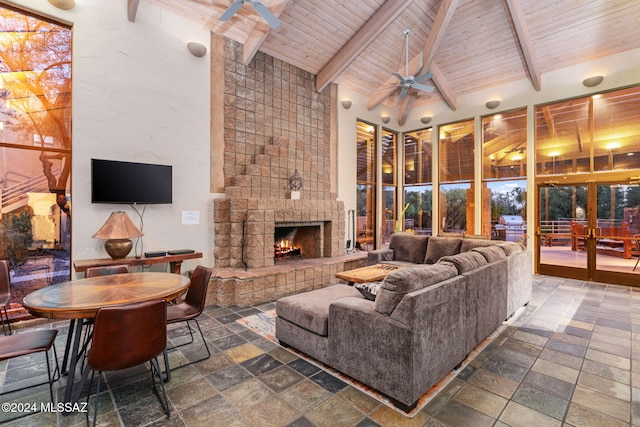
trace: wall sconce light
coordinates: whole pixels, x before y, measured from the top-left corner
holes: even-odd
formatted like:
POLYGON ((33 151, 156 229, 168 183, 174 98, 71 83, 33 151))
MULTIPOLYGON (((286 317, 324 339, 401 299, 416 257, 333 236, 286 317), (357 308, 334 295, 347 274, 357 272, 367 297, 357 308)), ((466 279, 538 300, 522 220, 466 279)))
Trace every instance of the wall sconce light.
POLYGON ((485 104, 488 109, 493 109, 497 108, 500 104, 500 100, 489 100, 491 101, 487 101, 486 104, 485 104))
POLYGON ((75 5, 75 0, 48 0, 50 4, 60 9, 67 10, 72 9, 75 5))
POLYGON ((349 109, 351 106, 352 105, 352 101, 350 100, 343 100, 341 103, 344 109, 349 109))
POLYGON ((427 124, 431 122, 432 118, 431 116, 423 116, 425 117, 421 117, 420 122, 424 124, 427 124))
POLYGON ((382 122, 386 124, 387 123, 390 121, 390 116, 382 116, 381 118, 382 122))
POLYGON ((597 76, 592 76, 585 79, 582 82, 585 87, 594 87, 598 85, 603 81, 604 77, 600 75, 595 75, 597 76))
POLYGON ((202 57, 206 54, 207 50, 206 46, 201 43, 197 42, 187 42, 187 47, 191 54, 197 57, 202 57))

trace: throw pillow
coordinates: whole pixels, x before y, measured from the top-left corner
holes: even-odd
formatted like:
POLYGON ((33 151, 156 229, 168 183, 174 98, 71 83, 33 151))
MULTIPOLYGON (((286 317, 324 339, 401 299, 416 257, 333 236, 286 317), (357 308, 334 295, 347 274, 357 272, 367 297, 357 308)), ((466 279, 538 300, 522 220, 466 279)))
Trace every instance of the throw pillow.
POLYGON ((392 234, 390 239, 389 248, 394 250, 394 260, 410 262, 416 264, 420 264, 424 262, 424 258, 427 248, 429 236, 416 235, 409 233, 400 232, 392 234))
POLYGON ((424 264, 435 264, 441 257, 454 255, 460 253, 460 249, 462 240, 461 238, 447 238, 434 236, 436 237, 430 237, 428 243, 424 264))
POLYGON ((382 284, 382 281, 377 282, 358 283, 353 286, 368 300, 375 301, 377 295, 380 288, 382 284))

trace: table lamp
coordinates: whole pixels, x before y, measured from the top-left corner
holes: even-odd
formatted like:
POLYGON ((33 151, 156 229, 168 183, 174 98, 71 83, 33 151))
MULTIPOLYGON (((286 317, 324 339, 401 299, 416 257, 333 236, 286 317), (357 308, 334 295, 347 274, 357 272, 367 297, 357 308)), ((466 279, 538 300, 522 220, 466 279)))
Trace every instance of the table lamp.
POLYGON ((143 234, 134 224, 128 215, 122 211, 111 212, 111 214, 109 218, 93 237, 99 239, 106 240, 104 247, 107 253, 115 260, 125 258, 132 249, 133 245, 131 238, 143 236, 143 234))

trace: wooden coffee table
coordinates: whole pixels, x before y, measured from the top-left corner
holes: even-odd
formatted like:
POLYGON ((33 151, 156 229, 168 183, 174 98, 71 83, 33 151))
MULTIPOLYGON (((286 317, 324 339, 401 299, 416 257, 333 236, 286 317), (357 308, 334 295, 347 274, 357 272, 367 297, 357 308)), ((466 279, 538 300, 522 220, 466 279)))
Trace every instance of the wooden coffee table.
POLYGON ((403 267, 402 266, 389 264, 376 264, 374 265, 368 266, 342 272, 336 273, 337 278, 345 280, 351 284, 356 283, 362 283, 373 282, 383 280, 389 273, 403 267))

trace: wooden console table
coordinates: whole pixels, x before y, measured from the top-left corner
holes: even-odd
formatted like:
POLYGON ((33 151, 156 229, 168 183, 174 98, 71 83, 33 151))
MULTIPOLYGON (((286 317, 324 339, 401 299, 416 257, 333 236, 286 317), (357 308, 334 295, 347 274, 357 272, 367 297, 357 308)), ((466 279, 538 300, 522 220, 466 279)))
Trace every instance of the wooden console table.
POLYGON ((157 257, 140 257, 142 258, 129 257, 122 259, 115 260, 110 258, 106 258, 74 261, 74 268, 76 272, 85 272, 88 268, 95 267, 100 267, 114 265, 121 265, 125 264, 131 266, 135 266, 148 265, 162 263, 169 263, 171 273, 180 274, 181 265, 184 260, 202 258, 204 255, 200 252, 194 252, 194 253, 175 255, 168 255, 157 257))

